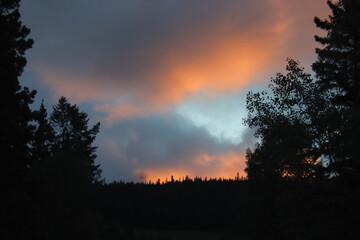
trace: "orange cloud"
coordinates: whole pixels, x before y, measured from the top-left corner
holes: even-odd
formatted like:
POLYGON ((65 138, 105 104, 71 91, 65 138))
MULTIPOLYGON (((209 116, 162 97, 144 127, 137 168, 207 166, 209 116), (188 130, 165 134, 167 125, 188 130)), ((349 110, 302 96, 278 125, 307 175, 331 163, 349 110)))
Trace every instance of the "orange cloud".
MULTIPOLYGON (((260 69, 264 70, 268 69, 269 62, 275 58, 277 46, 281 45, 283 40, 279 39, 278 31, 286 31, 277 29, 269 31, 263 38, 253 36, 223 36, 213 43, 214 46, 207 46, 205 50, 197 55, 193 55, 186 52, 180 52, 176 49, 170 50, 168 54, 163 58, 167 61, 163 66, 164 71, 160 74, 152 79, 156 79, 148 89, 131 90, 134 94, 124 103, 106 104, 96 107, 95 110, 108 114, 107 122, 111 124, 119 120, 142 116, 151 113, 158 113, 163 112, 180 103, 187 97, 203 91, 205 96, 210 98, 229 93, 235 93, 248 84, 258 75, 260 69), (275 36, 271 36, 273 31, 277 32, 275 36)), ((288 28, 288 25, 284 24, 280 28, 288 28)), ((111 90, 107 96, 111 95, 111 90)))
POLYGON ((97 100, 105 103, 95 106, 95 110, 108 114, 106 120, 110 124, 119 120, 167 111, 188 97, 202 92, 205 97, 213 97, 236 92, 265 73, 284 65, 285 57, 296 57, 297 52, 302 57, 305 53, 313 52, 313 48, 309 48, 300 42, 304 40, 300 36, 309 36, 304 41, 309 44, 308 38, 312 39, 314 28, 312 19, 316 12, 326 8, 324 1, 304 0, 306 1, 270 0, 268 2, 260 1, 252 6, 252 14, 257 14, 257 9, 261 9, 257 18, 251 17, 248 24, 242 23, 251 15, 238 4, 228 12, 220 12, 215 15, 181 29, 170 40, 137 49, 122 57, 122 52, 108 53, 109 59, 93 66, 88 73, 84 72, 76 74, 72 72, 62 70, 43 62, 37 66, 37 70, 41 75, 43 82, 55 90, 57 95, 65 95, 76 101, 97 100), (122 69, 118 74, 109 72, 117 67, 122 69), (267 12, 263 10, 268 7, 267 12))

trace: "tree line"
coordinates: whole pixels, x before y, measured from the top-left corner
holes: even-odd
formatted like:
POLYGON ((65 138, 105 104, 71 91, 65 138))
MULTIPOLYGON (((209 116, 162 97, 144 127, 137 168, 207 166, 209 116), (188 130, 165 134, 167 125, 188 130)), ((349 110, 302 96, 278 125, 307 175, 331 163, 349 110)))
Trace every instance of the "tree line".
POLYGON ((288 58, 287 71, 286 75, 279 73, 272 79, 268 91, 258 92, 249 92, 247 96, 247 104, 248 116, 244 122, 250 127, 256 129, 255 135, 261 139, 256 145, 254 150, 247 150, 247 172, 249 180, 265 180, 276 181, 285 179, 290 180, 312 181, 319 177, 336 178, 354 185, 359 185, 360 167, 360 154, 359 150, 360 136, 360 38, 359 15, 360 5, 359 1, 349 0, 341 0, 335 3, 327 1, 332 13, 328 19, 322 20, 315 16, 315 25, 326 32, 325 37, 315 36, 315 40, 322 46, 316 49, 317 59, 311 66, 316 76, 306 73, 297 61, 288 58))
POLYGON ((352 187, 333 180, 309 182, 282 181, 275 184, 271 182, 259 182, 243 180, 213 180, 207 181, 198 179, 197 181, 178 181, 155 184, 116 182, 105 184, 100 191, 99 208, 105 224, 103 230, 108 236, 116 236, 121 228, 174 230, 181 231, 206 231, 231 234, 239 239, 354 239, 358 239, 359 234, 358 223, 360 219, 360 209, 358 203, 360 196, 359 191, 354 191, 352 187))
POLYGON ((268 91, 247 93, 248 116, 243 120, 249 127, 255 129, 255 134, 259 139, 253 150, 248 149, 246 157, 246 179, 216 179, 186 178, 182 181, 171 180, 165 183, 126 183, 122 182, 106 183, 102 180, 100 166, 95 164, 96 152, 95 139, 100 127, 100 122, 90 127, 88 115, 62 96, 49 115, 42 101, 39 110, 30 110, 37 92, 20 86, 19 79, 26 64, 25 51, 32 47, 33 40, 28 38, 30 30, 21 23, 19 10, 20 0, 0 1, 0 30, 1 34, 0 57, 1 100, 0 145, 1 160, 0 169, 0 235, 1 239, 151 239, 145 236, 141 238, 123 231, 124 228, 143 228, 216 231, 229 231, 245 239, 318 239, 333 238, 356 239, 359 235, 357 224, 360 219, 359 162, 360 114, 360 14, 360 1, 354 0, 327 1, 333 13, 325 21, 315 17, 315 25, 326 32, 326 37, 315 36, 315 40, 322 46, 315 50, 318 56, 312 66, 315 76, 305 72, 298 61, 287 59, 286 74, 278 73, 271 81, 268 91))
POLYGON ((91 127, 88 126, 88 115, 80 110, 77 105, 72 105, 65 97, 61 97, 49 117, 43 103, 38 110, 33 111, 30 107, 34 100, 37 91, 20 86, 19 79, 26 64, 25 51, 32 47, 33 41, 27 37, 30 31, 20 20, 19 6, 20 0, 0 1, 0 29, 1 35, 0 54, 0 76, 1 82, 0 103, 1 109, 0 136, 0 151, 1 155, 0 176, 1 195, 0 200, 0 233, 1 239, 64 239, 70 237, 94 239, 93 226, 95 222, 93 189, 95 184, 101 182, 101 169, 95 163, 96 147, 92 145, 99 130, 100 122, 91 127))

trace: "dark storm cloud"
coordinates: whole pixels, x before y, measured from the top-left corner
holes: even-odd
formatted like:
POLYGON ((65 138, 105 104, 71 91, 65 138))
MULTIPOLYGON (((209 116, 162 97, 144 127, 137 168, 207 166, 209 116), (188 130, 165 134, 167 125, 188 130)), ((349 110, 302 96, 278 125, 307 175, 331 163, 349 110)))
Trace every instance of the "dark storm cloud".
MULTIPOLYGON (((112 109, 117 105, 130 105, 132 110, 140 102, 149 105, 146 107, 157 111, 169 105, 179 104, 188 94, 195 94, 204 89, 213 92, 222 92, 238 90, 248 84, 260 70, 264 71, 287 58, 283 51, 304 52, 304 44, 296 44, 306 36, 312 41, 312 34, 306 34, 313 29, 311 12, 318 7, 310 0, 297 2, 286 0, 230 0, 226 1, 208 0, 183 1, 177 0, 137 0, 127 1, 109 0, 105 1, 93 0, 56 1, 52 0, 24 0, 21 9, 24 23, 31 28, 35 44, 29 55, 29 68, 36 72, 43 83, 54 90, 57 95, 65 95, 77 101, 94 100, 113 101, 117 98, 116 103, 112 102, 112 109), (289 48, 289 44, 293 44, 294 48, 289 48)), ((137 115, 145 111, 137 108, 137 115)))
MULTIPOLYGON (((68 71, 89 71, 100 76, 115 75, 120 82, 122 76, 127 79, 139 74, 139 66, 144 73, 151 68, 158 57, 172 45, 175 38, 179 32, 186 32, 189 26, 198 27, 197 31, 206 32, 214 27, 217 18, 223 18, 223 14, 234 14, 239 12, 241 6, 246 6, 247 10, 251 9, 251 1, 184 1, 149 1, 145 0, 121 1, 114 0, 106 1, 85 0, 79 1, 38 0, 36 1, 23 1, 22 7, 23 19, 32 30, 32 36, 36 38, 36 46, 41 46, 41 50, 35 51, 36 58, 46 59, 47 62, 68 71)), ((256 16, 249 14, 236 24, 240 28, 247 24, 254 23, 256 16)), ((188 42, 188 46, 181 46, 191 48, 192 43, 188 42)), ((266 9, 256 9, 257 13, 263 14, 259 11, 266 9)))
MULTIPOLYGON (((124 105, 136 110, 135 116, 147 111, 137 107, 138 103, 147 104, 147 108, 157 111, 169 105, 179 104, 187 94, 196 94, 199 90, 208 88, 212 91, 225 91, 229 89, 237 89, 247 83, 255 67, 264 62, 264 57, 271 47, 261 43, 261 36, 268 42, 275 41, 272 29, 280 19, 270 11, 272 1, 252 1, 248 0, 236 1, 199 0, 195 1, 145 1, 93 1, 73 1, 35 0, 33 1, 24 1, 21 8, 24 21, 32 30, 31 36, 35 39, 35 45, 29 56, 30 69, 38 73, 39 79, 59 95, 65 95, 77 101, 96 100, 111 102, 111 109, 124 105), (252 46, 245 46, 248 41, 252 41, 252 46)), ((109 111, 109 106, 103 107, 99 111, 109 111)), ((125 111, 123 106, 120 111, 125 111)))

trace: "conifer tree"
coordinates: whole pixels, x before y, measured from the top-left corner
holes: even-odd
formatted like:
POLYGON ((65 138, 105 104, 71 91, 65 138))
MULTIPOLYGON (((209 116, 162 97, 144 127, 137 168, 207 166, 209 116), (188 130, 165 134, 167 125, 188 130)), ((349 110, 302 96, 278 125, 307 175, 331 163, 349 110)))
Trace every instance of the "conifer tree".
POLYGON ((325 37, 315 36, 315 40, 322 45, 322 47, 315 50, 319 57, 312 67, 319 79, 319 83, 323 90, 329 90, 335 95, 334 100, 339 104, 359 107, 360 101, 360 13, 360 1, 356 0, 341 0, 335 3, 328 1, 328 4, 333 14, 328 19, 322 20, 317 17, 314 20, 317 27, 326 31, 327 33, 325 37))
POLYGON ((32 47, 33 40, 26 38, 31 31, 24 26, 20 20, 19 5, 19 0, 0 1, 0 85, 0 181, 1 192, 0 205, 0 239, 21 239, 32 231, 29 211, 29 207, 31 199, 30 194, 32 187, 28 179, 30 170, 32 166, 31 156, 29 146, 33 132, 33 126, 29 123, 32 119, 32 112, 28 106, 33 102, 36 91, 31 91, 27 88, 22 88, 19 82, 20 77, 26 64, 25 51, 32 47))
POLYGON ((18 78, 20 77, 26 64, 25 51, 31 47, 33 43, 33 39, 27 39, 30 30, 21 24, 20 20, 19 5, 19 0, 0 1, 0 30, 1 34, 0 51, 0 78, 1 82, 0 93, 0 107, 1 111, 0 130, 0 149, 2 162, 1 167, 3 167, 2 175, 8 177, 21 172, 26 172, 30 164, 28 143, 31 140, 33 127, 29 123, 32 119, 32 113, 29 106, 33 101, 36 92, 20 86, 18 78))
POLYGON ((34 161, 39 162, 40 162, 44 160, 50 156, 51 148, 52 145, 54 140, 54 131, 52 127, 49 122, 47 112, 43 102, 43 100, 41 104, 39 110, 34 112, 34 120, 35 120, 37 124, 32 143, 32 157, 34 161))
MULTIPOLYGON (((340 123, 335 136, 329 139, 329 144, 333 150, 334 161, 329 162, 333 172, 344 177, 356 176, 360 179, 360 149, 359 151, 360 138, 360 67, 360 1, 356 0, 340 0, 334 3, 328 0, 328 4, 332 12, 328 19, 322 20, 315 16, 315 23, 317 27, 326 31, 327 33, 325 37, 315 36, 315 40, 321 44, 323 48, 317 48, 318 59, 312 66, 318 78, 317 82, 323 91, 326 91, 333 95, 332 102, 337 106, 339 113, 337 122, 340 123)), ((333 121, 334 116, 329 115, 325 122, 333 121)))
POLYGON ((89 175, 89 180, 92 182, 96 181, 100 179, 101 169, 94 162, 96 156, 95 151, 98 148, 92 145, 96 137, 96 135, 99 131, 100 123, 95 124, 92 128, 88 129, 88 115, 85 113, 80 111, 77 105, 71 105, 65 97, 61 97, 57 105, 54 106, 53 111, 50 117, 50 123, 54 130, 55 134, 54 142, 52 148, 52 152, 72 152, 87 164, 89 175))

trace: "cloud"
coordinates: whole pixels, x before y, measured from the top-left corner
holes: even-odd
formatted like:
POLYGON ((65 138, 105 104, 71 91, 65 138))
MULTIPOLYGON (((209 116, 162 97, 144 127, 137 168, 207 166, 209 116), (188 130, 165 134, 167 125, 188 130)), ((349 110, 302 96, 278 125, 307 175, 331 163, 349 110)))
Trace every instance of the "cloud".
POLYGON ((31 36, 35 41, 33 49, 27 53, 29 75, 34 84, 51 90, 54 96, 67 96, 71 102, 86 106, 90 119, 98 121, 99 116, 104 117, 101 131, 98 138, 98 161, 104 170, 104 176, 109 180, 152 180, 184 176, 233 177, 244 168, 244 150, 253 144, 252 133, 239 124, 244 116, 244 90, 260 87, 275 73, 284 70, 286 57, 291 57, 299 60, 308 67, 315 57, 314 49, 316 45, 313 36, 317 32, 313 23, 313 16, 325 17, 328 12, 325 0, 305 0, 301 1, 285 0, 195 0, 191 1, 171 0, 109 0, 105 1, 91 0, 34 0, 22 1, 21 10, 23 22, 32 30, 31 36))
POLYGON ((219 2, 211 0, 183 1, 117 1, 113 0, 102 3, 82 0, 72 1, 49 1, 40 0, 24 2, 22 9, 24 21, 31 29, 36 43, 30 57, 30 68, 37 72, 42 83, 52 89, 56 95, 65 95, 74 101, 99 101, 95 109, 108 115, 106 120, 110 125, 120 120, 168 111, 188 98, 201 92, 207 97, 214 97, 236 92, 251 82, 264 72, 283 64, 288 50, 294 45, 294 52, 303 52, 306 47, 294 38, 307 34, 312 38, 307 20, 312 20, 313 9, 319 9, 323 1, 312 1, 308 0, 299 2, 286 0, 252 1, 248 0, 219 2))
POLYGON ((243 118, 247 117, 246 108, 246 95, 249 89, 243 89, 238 95, 218 97, 217 98, 204 100, 200 98, 190 98, 176 108, 176 113, 193 122, 194 126, 205 128, 209 133, 211 135, 219 141, 229 141, 235 144, 242 142, 243 138, 242 133, 248 128, 243 123, 243 118))
POLYGON ((245 149, 253 144, 254 139, 251 132, 247 132, 242 143, 235 145, 230 142, 219 142, 214 138, 203 128, 194 126, 191 122, 176 114, 168 115, 155 116, 144 118, 138 118, 134 120, 125 120, 115 125, 110 129, 104 129, 99 138, 102 143, 102 148, 99 149, 99 157, 102 158, 101 166, 108 181, 117 180, 137 181, 146 180, 156 181, 158 178, 164 180, 172 175, 177 178, 185 176, 218 177, 229 177, 233 178, 239 171, 242 175, 245 165, 244 157, 245 149))

